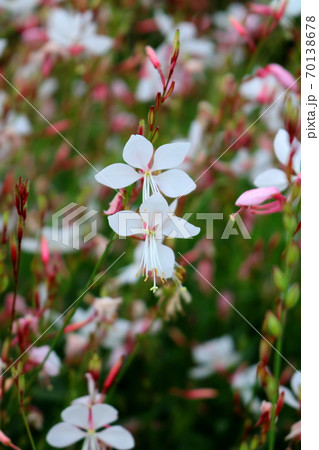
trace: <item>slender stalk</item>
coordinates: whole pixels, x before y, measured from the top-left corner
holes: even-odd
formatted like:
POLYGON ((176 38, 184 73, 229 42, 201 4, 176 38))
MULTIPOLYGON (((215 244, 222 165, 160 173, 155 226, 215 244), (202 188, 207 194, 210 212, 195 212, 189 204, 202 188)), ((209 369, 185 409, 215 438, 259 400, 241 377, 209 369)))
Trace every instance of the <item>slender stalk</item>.
POLYGON ((32 449, 32 450, 36 450, 36 448, 32 435, 27 419, 25 413, 23 405, 20 405, 20 409, 24 424, 27 431, 27 432, 32 449))

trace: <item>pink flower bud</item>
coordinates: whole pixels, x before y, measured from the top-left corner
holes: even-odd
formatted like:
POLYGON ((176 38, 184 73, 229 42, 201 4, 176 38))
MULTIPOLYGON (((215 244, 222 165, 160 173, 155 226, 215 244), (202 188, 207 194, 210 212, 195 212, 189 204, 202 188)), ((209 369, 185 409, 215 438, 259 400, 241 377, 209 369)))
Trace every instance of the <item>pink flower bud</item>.
POLYGON ((70 121, 67 119, 65 119, 54 123, 45 129, 45 134, 48 136, 52 136, 60 133, 64 131, 69 128, 70 124, 70 121))
POLYGON ((188 399, 193 400, 204 399, 208 399, 215 398, 218 394, 217 390, 208 388, 203 388, 187 390, 184 390, 176 388, 172 388, 171 391, 172 394, 178 396, 188 399))
POLYGON ((113 383, 123 364, 124 360, 124 355, 122 355, 115 363, 112 367, 103 385, 102 393, 105 394, 113 383))
POLYGON ((50 255, 48 243, 45 237, 43 236, 41 236, 40 250, 42 262, 46 265, 49 261, 50 255))
POLYGON ((161 65, 161 64, 156 54, 156 53, 152 47, 148 46, 146 46, 146 52, 155 69, 158 69, 161 65))

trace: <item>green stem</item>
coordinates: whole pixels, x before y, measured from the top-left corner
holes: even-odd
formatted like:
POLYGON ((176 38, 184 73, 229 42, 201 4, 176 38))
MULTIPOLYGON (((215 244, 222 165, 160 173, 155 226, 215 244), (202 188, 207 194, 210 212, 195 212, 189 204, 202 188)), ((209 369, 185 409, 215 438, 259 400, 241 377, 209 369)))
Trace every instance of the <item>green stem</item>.
POLYGON ((36 450, 36 448, 32 435, 27 419, 25 415, 24 409, 22 405, 20 405, 21 414, 24 422, 25 427, 27 431, 28 436, 30 441, 31 446, 33 450, 36 450))

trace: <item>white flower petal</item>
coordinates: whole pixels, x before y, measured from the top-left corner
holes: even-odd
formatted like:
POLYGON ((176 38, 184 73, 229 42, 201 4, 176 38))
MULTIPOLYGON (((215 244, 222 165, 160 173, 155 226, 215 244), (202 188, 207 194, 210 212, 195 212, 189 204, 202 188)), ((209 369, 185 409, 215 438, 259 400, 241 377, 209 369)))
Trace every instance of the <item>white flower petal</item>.
POLYGON ((300 406, 300 404, 298 400, 297 400, 289 389, 283 386, 279 386, 279 391, 280 395, 283 391, 284 393, 284 402, 288 405, 295 409, 299 410, 300 406))
POLYGON ((112 47, 113 41, 114 40, 109 37, 100 35, 92 35, 83 40, 83 45, 85 45, 86 49, 90 51, 93 54, 97 55, 101 55, 107 53, 110 49, 112 47))
POLYGON ((117 163, 106 167, 95 176, 96 181, 106 186, 116 189, 127 187, 135 182, 140 179, 142 175, 137 173, 132 167, 126 164, 121 163, 117 163))
POLYGON ((294 170, 297 174, 300 173, 301 167, 301 146, 300 142, 296 139, 295 138, 292 144, 292 145, 295 152, 292 159, 292 166, 294 170))
POLYGON ((148 165, 152 157, 153 153, 153 144, 144 137, 140 135, 132 135, 126 144, 123 151, 123 157, 124 161, 134 167, 141 169, 145 171, 148 170, 148 165))
POLYGON ((74 426, 70 424, 66 423, 58 423, 50 429, 46 437, 47 443, 53 447, 62 448, 66 447, 75 443, 86 436, 86 433, 80 430, 74 426))
POLYGON ((183 163, 184 160, 190 148, 191 144, 188 142, 180 142, 176 143, 173 143, 160 146, 156 151, 154 157, 154 161, 152 167, 152 171, 162 170, 167 169, 173 168, 183 163))
POLYGON ((64 421, 82 428, 87 430, 89 426, 88 422, 89 420, 89 411, 87 407, 83 405, 79 404, 75 404, 63 410, 61 416, 64 421))
POLYGON ((296 396, 298 399, 300 395, 301 385, 301 377, 300 373, 296 372, 295 372, 291 379, 291 386, 292 390, 296 396))
POLYGON ((177 169, 171 169, 153 177, 160 190, 168 197, 177 197, 185 195, 191 192, 196 188, 196 184, 194 182, 184 171, 177 169))
POLYGON ((276 155, 278 159, 283 165, 287 165, 289 161, 291 150, 289 135, 287 131, 283 129, 280 129, 277 133, 274 140, 274 150, 276 155))
POLYGON ((255 186, 259 187, 257 188, 264 187, 276 187, 281 191, 287 188, 288 184, 288 181, 286 175, 282 170, 274 168, 272 168, 265 171, 258 175, 254 181, 255 186))
POLYGON ((175 257, 173 250, 169 247, 160 243, 156 242, 157 250, 157 252, 161 267, 157 267, 159 274, 164 273, 165 278, 171 278, 173 274, 174 271, 175 257))
POLYGON ((143 223, 141 217, 138 213, 132 211, 124 210, 126 211, 121 211, 113 215, 108 217, 109 224, 112 229, 116 233, 121 236, 129 236, 137 234, 143 234, 143 223))
POLYGON ((134 447, 135 444, 134 439, 130 432, 129 432, 124 428, 120 426, 113 426, 97 433, 97 437, 103 442, 107 445, 119 450, 128 450, 134 447))
POLYGON ((161 212, 165 213, 169 212, 169 207, 167 202, 163 196, 159 193, 155 193, 144 201, 141 205, 140 208, 140 213, 149 212, 161 212))
POLYGON ((182 238, 186 239, 198 235, 200 231, 200 228, 193 225, 182 218, 180 218, 171 213, 170 213, 165 221, 163 225, 163 234, 168 237, 173 239, 176 238, 182 238))
POLYGON ((214 373, 214 369, 211 366, 207 365, 203 365, 201 366, 195 367, 190 370, 189 373, 190 378, 197 379, 205 378, 213 374, 214 373))
POLYGON ((96 430, 117 420, 118 416, 118 411, 113 407, 109 405, 105 404, 96 404, 92 407, 93 423, 94 429, 96 430))

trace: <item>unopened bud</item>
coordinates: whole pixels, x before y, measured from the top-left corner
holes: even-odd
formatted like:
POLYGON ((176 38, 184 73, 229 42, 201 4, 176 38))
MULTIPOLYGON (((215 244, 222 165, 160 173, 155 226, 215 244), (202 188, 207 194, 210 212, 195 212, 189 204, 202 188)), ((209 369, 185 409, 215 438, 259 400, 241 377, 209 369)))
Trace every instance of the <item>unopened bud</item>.
POLYGON ((152 105, 149 110, 148 117, 148 122, 150 130, 152 131, 153 129, 155 117, 155 107, 152 105))
POLYGON ((146 52, 149 58, 155 69, 158 69, 161 65, 161 64, 156 54, 156 53, 152 47, 148 46, 146 46, 146 52))
POLYGON ((9 211, 7 210, 5 210, 3 214, 3 221, 2 238, 2 243, 4 244, 8 241, 7 232, 8 225, 9 221, 9 211))
POLYGON ((106 393, 114 381, 121 368, 123 364, 124 359, 124 355, 122 355, 119 359, 112 367, 103 385, 102 393, 106 393))
POLYGON ((278 290, 283 291, 285 290, 286 281, 285 280, 285 276, 284 274, 279 267, 274 267, 273 272, 274 283, 276 287, 278 290))
POLYGON ((42 234, 41 239, 40 248, 41 252, 41 256, 42 262, 46 265, 49 261, 50 255, 48 242, 44 236, 42 234))
POLYGON ((284 299, 286 307, 289 308, 293 308, 296 304, 299 298, 300 288, 299 290, 299 285, 296 283, 295 283, 288 290, 286 298, 284 299))
POLYGON ((285 214, 283 218, 283 222, 285 229, 289 232, 287 233, 293 234, 298 225, 297 221, 295 217, 287 214, 285 214))
POLYGON ((22 240, 24 228, 24 218, 23 216, 19 216, 18 222, 17 233, 18 244, 20 245, 22 240))
POLYGON ((283 392, 282 391, 280 395, 279 395, 275 411, 275 415, 278 416, 280 413, 283 407, 284 403, 284 397, 285 393, 283 392))
POLYGON ((260 359, 264 365, 267 365, 269 361, 271 353, 271 347, 268 342, 263 339, 260 341, 259 350, 260 359))
POLYGON ((18 251, 17 247, 17 243, 16 240, 15 235, 12 234, 10 240, 10 246, 11 258, 14 269, 16 268, 18 251))
POLYGON ((161 94, 159 91, 156 96, 155 103, 155 108, 157 111, 160 107, 162 101, 161 98, 161 94))
POLYGON ((280 322, 276 316, 271 312, 270 311, 266 313, 266 317, 264 323, 264 327, 263 327, 266 333, 273 337, 278 338, 280 335, 282 330, 280 329, 282 328, 280 322))
POLYGON ((98 354, 94 353, 89 362, 89 372, 92 376, 95 382, 97 382, 99 378, 101 370, 102 362, 101 364, 101 359, 98 354))
POLYGON ((287 254, 286 256, 288 265, 291 266, 295 265, 297 262, 299 258, 299 254, 300 254, 299 248, 297 244, 293 242, 291 242, 288 247, 287 250, 287 254))
POLYGON ((144 119, 140 119, 139 124, 138 130, 138 134, 143 136, 144 134, 145 127, 145 123, 144 119))
POLYGON ((175 65, 179 54, 180 48, 180 34, 179 30, 176 30, 174 37, 173 44, 173 50, 170 59, 170 63, 171 65, 175 65))
POLYGON ((266 382, 265 390, 268 398, 271 403, 274 403, 276 400, 278 392, 277 385, 277 383, 273 376, 270 376, 270 374, 266 382))
POLYGON ((260 445, 260 439, 256 436, 254 436, 251 442, 250 446, 250 450, 256 450, 260 445))
POLYGON ((175 81, 172 81, 168 90, 165 96, 162 101, 163 102, 170 97, 170 96, 173 92, 175 87, 175 81))
POLYGON ((248 444, 245 442, 243 442, 240 446, 239 450, 249 450, 248 444))
POLYGON ((154 144, 158 138, 159 134, 159 127, 157 126, 151 140, 152 143, 154 144))

